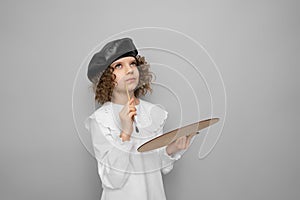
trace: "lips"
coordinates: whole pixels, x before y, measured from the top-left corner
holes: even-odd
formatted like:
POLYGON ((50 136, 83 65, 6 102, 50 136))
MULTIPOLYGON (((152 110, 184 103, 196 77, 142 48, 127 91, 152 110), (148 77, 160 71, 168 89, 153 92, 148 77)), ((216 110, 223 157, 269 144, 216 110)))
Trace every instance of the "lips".
POLYGON ((134 81, 136 79, 134 78, 130 78, 125 81, 134 81))

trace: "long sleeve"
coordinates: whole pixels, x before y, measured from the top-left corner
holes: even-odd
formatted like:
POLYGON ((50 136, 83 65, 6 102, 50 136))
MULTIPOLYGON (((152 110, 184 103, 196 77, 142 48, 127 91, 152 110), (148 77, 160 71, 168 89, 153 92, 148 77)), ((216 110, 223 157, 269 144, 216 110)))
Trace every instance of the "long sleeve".
POLYGON ((121 138, 115 135, 111 131, 108 127, 103 126, 96 120, 92 118, 88 118, 86 122, 86 127, 90 130, 96 159, 98 164, 98 172, 100 177, 102 181, 103 186, 111 189, 115 189, 122 188, 126 182, 130 174, 125 172, 131 167, 130 160, 130 151, 133 145, 131 141, 122 142, 121 138))
MULTIPOLYGON (((161 158, 162 164, 161 172, 164 174, 168 174, 173 168, 174 164, 175 161, 179 160, 186 151, 187 150, 181 150, 171 155, 168 155, 168 153, 166 151, 167 146, 165 146, 159 149, 159 154, 161 158)), ((190 146, 193 142, 195 137, 193 137, 190 142, 190 146)), ((160 134, 162 134, 162 130, 160 130, 160 134)))
MULTIPOLYGON (((151 119, 155 119, 156 120, 152 120, 151 129, 155 131, 156 135, 158 136, 163 134, 163 128, 165 124, 168 114, 168 112, 164 109, 158 105, 152 105, 150 109, 150 113, 151 119)), ((165 174, 169 173, 173 168, 174 163, 175 161, 180 159, 182 155, 185 151, 180 151, 172 155, 168 155, 166 151, 166 146, 159 149, 158 148, 158 153, 161 164, 161 171, 164 175, 165 174)))
MULTIPOLYGON (((179 153, 181 152, 178 152, 172 155, 168 155, 166 151, 166 146, 163 147, 159 149, 159 154, 161 161, 162 169, 161 167, 161 172, 164 174, 166 174, 170 172, 173 168, 174 163, 175 161, 180 159, 182 154, 179 153)), ((162 128, 159 132, 159 135, 163 134, 163 130, 162 128)))

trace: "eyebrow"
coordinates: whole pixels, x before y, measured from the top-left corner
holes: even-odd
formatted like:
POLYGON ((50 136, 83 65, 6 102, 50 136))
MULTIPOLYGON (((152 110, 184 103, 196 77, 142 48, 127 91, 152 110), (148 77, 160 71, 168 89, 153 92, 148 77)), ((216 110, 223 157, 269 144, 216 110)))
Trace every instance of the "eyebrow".
MULTIPOLYGON (((124 61, 116 61, 112 63, 111 66, 114 66, 118 64, 120 64, 124 61)), ((131 61, 130 59, 130 62, 136 62, 136 60, 133 56, 131 61)))

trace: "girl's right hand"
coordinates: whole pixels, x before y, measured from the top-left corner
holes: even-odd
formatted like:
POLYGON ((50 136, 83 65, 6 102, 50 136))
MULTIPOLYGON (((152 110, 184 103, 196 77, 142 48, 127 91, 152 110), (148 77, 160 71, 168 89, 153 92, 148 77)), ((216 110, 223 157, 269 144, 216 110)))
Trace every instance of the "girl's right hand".
POLYGON ((130 101, 127 102, 122 109, 119 114, 119 116, 121 123, 121 127, 123 132, 130 136, 132 134, 133 130, 133 118, 135 114, 136 116, 136 109, 134 103, 134 98, 131 98, 130 101))

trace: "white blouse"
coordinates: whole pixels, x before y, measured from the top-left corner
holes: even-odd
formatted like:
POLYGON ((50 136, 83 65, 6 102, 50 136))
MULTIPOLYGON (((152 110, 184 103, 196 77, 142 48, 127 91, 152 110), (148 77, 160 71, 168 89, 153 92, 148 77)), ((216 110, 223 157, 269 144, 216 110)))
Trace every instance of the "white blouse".
POLYGON ((93 145, 96 159, 98 164, 98 172, 102 182, 103 190, 101 200, 118 200, 122 199, 139 200, 162 200, 166 199, 162 178, 162 173, 167 174, 172 170, 174 161, 180 159, 185 150, 180 151, 170 157, 166 152, 166 147, 143 153, 138 152, 137 149, 140 145, 157 136, 163 134, 163 127, 167 118, 168 112, 157 105, 152 104, 139 98, 140 104, 136 105, 137 113, 135 123, 139 130, 139 134, 135 130, 135 126, 131 136, 130 141, 123 141, 119 136, 121 132, 119 113, 124 106, 110 102, 105 103, 84 121, 85 127, 91 132, 93 145))

